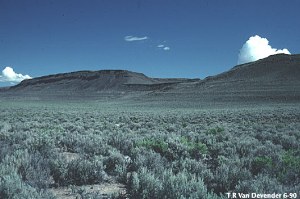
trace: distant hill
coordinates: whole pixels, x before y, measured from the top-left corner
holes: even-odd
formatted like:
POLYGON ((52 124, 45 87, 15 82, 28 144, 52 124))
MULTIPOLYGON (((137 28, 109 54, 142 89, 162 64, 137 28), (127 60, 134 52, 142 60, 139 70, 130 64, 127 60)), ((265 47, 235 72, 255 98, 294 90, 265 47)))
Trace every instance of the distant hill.
POLYGON ((231 70, 212 77, 207 78, 205 79, 210 81, 221 80, 232 81, 236 80, 251 81, 253 80, 267 82, 290 81, 296 81, 300 80, 300 55, 276 54, 278 55, 272 55, 264 59, 253 62, 235 66, 231 70))
POLYGON ((192 81, 192 80, 181 78, 150 78, 141 73, 138 73, 125 70, 101 70, 99 71, 81 71, 44 76, 31 79, 27 79, 16 85, 8 88, 0 89, 4 95, 13 96, 24 96, 36 98, 66 98, 103 97, 107 97, 112 98, 124 96, 133 93, 137 94, 162 89, 168 86, 182 82, 192 81))
POLYGON ((197 79, 173 78, 150 78, 143 74, 124 70, 79 71, 46 76, 25 80, 17 85, 7 88, 0 89, 0 97, 22 97, 41 99, 70 99, 74 98, 87 99, 99 99, 116 98, 137 99, 143 101, 154 101, 161 102, 165 101, 220 102, 245 102, 268 101, 288 102, 293 101, 300 102, 300 55, 293 55, 277 54, 257 61, 236 66, 230 70, 214 76, 208 77, 203 80, 197 79))
MULTIPOLYGON (((177 85, 172 89, 167 92, 161 93, 167 99, 169 94, 173 98, 175 96, 179 96, 183 93, 182 97, 186 100, 199 101, 217 101, 221 102, 238 101, 242 102, 253 101, 300 101, 300 55, 295 55, 277 54, 257 61, 236 66, 226 72, 213 76, 208 77, 203 80, 189 84, 183 83, 177 85)), ((159 95, 157 92, 155 95, 159 95)))
POLYGON ((11 90, 49 90, 53 90, 57 91, 61 90, 78 91, 100 91, 105 90, 109 91, 116 90, 122 90, 126 89, 126 85, 134 84, 149 85, 160 82, 148 77, 141 73, 132 72, 124 70, 102 70, 100 71, 82 71, 67 73, 58 74, 40 77, 29 79, 23 81, 19 84, 15 86, 11 87, 11 90))

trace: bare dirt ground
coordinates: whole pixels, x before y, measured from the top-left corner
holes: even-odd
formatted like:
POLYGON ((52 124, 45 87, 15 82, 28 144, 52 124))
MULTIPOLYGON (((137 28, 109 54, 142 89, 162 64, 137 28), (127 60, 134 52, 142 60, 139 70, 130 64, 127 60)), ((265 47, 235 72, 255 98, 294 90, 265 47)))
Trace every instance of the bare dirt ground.
POLYGON ((114 194, 121 193, 119 194, 125 195, 126 193, 126 189, 124 184, 118 183, 105 183, 101 184, 90 185, 78 186, 74 186, 64 187, 52 188, 48 190, 52 193, 52 194, 58 198, 63 199, 73 199, 80 198, 80 195, 84 193, 84 194, 89 195, 100 195, 104 197, 107 196, 114 194))

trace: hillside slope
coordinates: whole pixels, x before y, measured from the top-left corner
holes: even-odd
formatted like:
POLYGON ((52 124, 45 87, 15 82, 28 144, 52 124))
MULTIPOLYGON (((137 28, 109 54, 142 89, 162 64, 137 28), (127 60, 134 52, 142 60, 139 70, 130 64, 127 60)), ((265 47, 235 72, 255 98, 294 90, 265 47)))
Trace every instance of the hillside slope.
POLYGON ((236 66, 231 69, 230 70, 215 76, 208 77, 201 81, 190 83, 181 83, 166 91, 162 92, 158 91, 150 94, 156 99, 158 95, 165 99, 178 98, 190 101, 223 102, 233 102, 278 101, 276 102, 300 101, 300 55, 292 55, 278 54, 253 62, 236 66))

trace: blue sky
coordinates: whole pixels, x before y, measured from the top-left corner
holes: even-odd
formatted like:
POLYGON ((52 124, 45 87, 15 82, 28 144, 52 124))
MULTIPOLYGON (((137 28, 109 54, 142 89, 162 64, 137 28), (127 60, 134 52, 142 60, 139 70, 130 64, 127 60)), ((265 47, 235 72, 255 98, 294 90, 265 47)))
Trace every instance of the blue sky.
MULTIPOLYGON (((269 40, 271 47, 280 49, 286 48, 293 54, 300 54, 300 1, 258 0, 251 1, 229 0, 118 0, 24 0, 0 0, 0 74, 5 67, 10 66, 17 73, 34 77, 58 73, 82 70, 125 69, 143 73, 151 77, 174 77, 203 78, 209 75, 214 75, 227 70, 236 65, 240 49, 251 36, 258 35, 269 40), (131 39, 136 41, 125 41, 126 36, 131 39)), ((9 84, 6 82, 0 82, 0 86, 9 84)))

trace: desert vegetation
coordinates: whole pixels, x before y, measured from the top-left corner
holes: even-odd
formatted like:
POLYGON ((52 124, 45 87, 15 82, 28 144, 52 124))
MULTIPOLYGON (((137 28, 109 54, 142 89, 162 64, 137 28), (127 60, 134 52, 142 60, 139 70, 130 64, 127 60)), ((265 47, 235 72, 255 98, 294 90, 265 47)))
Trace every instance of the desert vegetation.
POLYGON ((137 106, 125 106, 121 104, 109 105, 102 103, 40 103, 2 102, 0 109, 0 198, 43 198, 47 199, 62 198, 161 198, 192 198, 227 198, 226 192, 255 193, 300 193, 300 109, 292 106, 208 109, 144 108, 137 106), (96 187, 105 184, 118 184, 124 188, 105 194, 96 187), (69 196, 57 193, 63 188, 70 190, 69 196))

